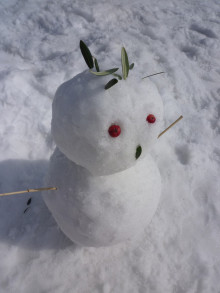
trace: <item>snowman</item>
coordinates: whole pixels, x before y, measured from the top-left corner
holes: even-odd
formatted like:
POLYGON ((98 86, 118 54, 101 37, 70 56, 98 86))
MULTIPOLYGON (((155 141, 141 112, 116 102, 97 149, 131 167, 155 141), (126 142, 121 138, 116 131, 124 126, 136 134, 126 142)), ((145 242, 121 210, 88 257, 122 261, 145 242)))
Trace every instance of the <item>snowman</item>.
POLYGON ((51 129, 53 137, 57 146, 51 158, 48 175, 46 180, 48 185, 58 187, 57 192, 51 191, 43 197, 48 207, 62 231, 74 242, 83 246, 109 246, 127 240, 132 240, 143 231, 151 220, 157 208, 161 191, 161 180, 159 171, 149 152, 155 143, 160 132, 163 119, 163 104, 156 87, 150 80, 144 80, 127 74, 133 68, 133 64, 129 64, 126 51, 122 47, 122 75, 116 74, 117 68, 100 72, 97 60, 91 54, 87 46, 81 40, 80 47, 84 58, 90 69, 82 72, 60 86, 56 92, 53 102, 51 129), (109 82, 109 75, 115 75, 109 82))

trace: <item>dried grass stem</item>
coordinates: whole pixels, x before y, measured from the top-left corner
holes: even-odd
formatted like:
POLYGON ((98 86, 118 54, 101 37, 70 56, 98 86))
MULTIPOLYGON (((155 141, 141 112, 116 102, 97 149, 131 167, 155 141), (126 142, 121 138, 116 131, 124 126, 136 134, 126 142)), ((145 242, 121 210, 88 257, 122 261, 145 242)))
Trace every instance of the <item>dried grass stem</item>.
POLYGON ((172 127, 177 123, 184 117, 182 115, 168 127, 158 135, 158 138, 161 136, 172 127))
POLYGON ((29 189, 21 191, 12 192, 8 193, 4 193, 0 194, 0 196, 4 196, 11 195, 20 194, 32 192, 44 191, 51 190, 57 190, 57 187, 45 187, 47 188, 43 188, 29 189))

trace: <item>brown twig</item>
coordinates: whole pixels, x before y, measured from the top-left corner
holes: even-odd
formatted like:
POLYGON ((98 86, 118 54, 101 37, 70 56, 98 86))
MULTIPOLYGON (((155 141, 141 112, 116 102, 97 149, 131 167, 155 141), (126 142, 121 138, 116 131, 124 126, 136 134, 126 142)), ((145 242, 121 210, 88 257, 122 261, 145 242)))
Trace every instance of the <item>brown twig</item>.
POLYGON ((20 194, 32 192, 44 191, 49 190, 57 190, 57 187, 48 187, 44 188, 40 188, 32 189, 28 189, 23 191, 19 191, 7 193, 4 193, 0 194, 0 196, 5 196, 9 195, 20 194))
POLYGON ((168 127, 158 135, 158 138, 162 135, 172 127, 184 117, 182 115, 168 127))

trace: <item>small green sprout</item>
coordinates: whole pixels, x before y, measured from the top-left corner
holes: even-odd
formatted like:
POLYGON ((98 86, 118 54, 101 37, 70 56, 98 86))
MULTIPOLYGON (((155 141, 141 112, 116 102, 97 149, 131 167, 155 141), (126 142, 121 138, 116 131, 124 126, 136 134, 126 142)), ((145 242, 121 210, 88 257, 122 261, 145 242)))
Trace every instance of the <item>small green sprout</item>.
POLYGON ((115 77, 114 79, 111 79, 105 86, 105 90, 109 89, 111 87, 117 83, 118 83, 118 81, 115 77))
POLYGON ((129 62, 128 58, 127 53, 124 47, 122 47, 121 52, 121 58, 122 70, 122 74, 125 81, 128 76, 129 70, 129 62))
POLYGON ((114 69, 110 69, 100 72, 95 72, 91 70, 90 71, 91 73, 96 75, 99 76, 104 76, 109 75, 117 71, 119 68, 112 68, 114 69))
POLYGON ((91 69, 94 67, 94 64, 92 56, 90 51, 86 44, 81 40, 80 41, 80 46, 81 52, 83 56, 88 67, 91 69))
POLYGON ((97 72, 101 72, 100 71, 97 59, 94 57, 93 56, 95 67, 97 72))
POLYGON ((87 65, 89 68, 91 73, 100 76, 112 75, 118 78, 118 79, 115 78, 109 81, 104 87, 106 90, 115 85, 118 81, 118 80, 122 80, 123 75, 123 78, 125 81, 128 76, 129 70, 132 70, 134 66, 134 63, 133 63, 129 65, 129 61, 128 58, 127 53, 124 47, 122 47, 121 53, 122 76, 116 73, 115 72, 120 68, 114 68, 102 71, 100 71, 97 59, 93 56, 92 55, 89 49, 85 43, 81 40, 80 42, 80 46, 81 52, 87 65), (96 72, 91 70, 94 66, 95 65, 96 72))

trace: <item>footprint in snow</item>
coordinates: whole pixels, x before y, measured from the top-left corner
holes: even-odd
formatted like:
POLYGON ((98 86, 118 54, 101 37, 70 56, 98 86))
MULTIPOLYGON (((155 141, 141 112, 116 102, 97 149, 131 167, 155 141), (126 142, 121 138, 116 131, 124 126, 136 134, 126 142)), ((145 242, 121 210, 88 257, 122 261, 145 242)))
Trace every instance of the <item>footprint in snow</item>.
POLYGON ((180 146, 176 146, 175 148, 175 152, 179 161, 181 164, 185 165, 189 164, 191 156, 190 153, 189 147, 186 145, 182 145, 180 146))
POLYGON ((200 27, 200 26, 196 24, 192 24, 190 27, 191 30, 206 36, 206 37, 211 38, 217 39, 218 38, 216 34, 211 30, 206 28, 200 27))

